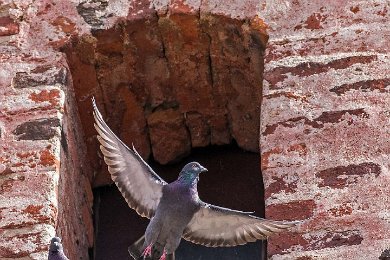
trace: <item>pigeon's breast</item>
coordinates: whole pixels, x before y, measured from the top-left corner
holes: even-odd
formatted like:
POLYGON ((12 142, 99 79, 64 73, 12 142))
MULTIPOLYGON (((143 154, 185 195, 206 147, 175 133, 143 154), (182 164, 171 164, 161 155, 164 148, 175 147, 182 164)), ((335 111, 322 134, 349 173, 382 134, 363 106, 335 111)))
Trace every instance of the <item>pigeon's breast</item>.
POLYGON ((176 221, 176 224, 185 226, 183 228, 188 224, 192 217, 199 208, 196 198, 197 198, 197 192, 192 190, 187 187, 183 187, 179 185, 168 185, 163 188, 163 195, 160 201, 157 211, 162 214, 163 217, 168 216, 172 219, 176 221))

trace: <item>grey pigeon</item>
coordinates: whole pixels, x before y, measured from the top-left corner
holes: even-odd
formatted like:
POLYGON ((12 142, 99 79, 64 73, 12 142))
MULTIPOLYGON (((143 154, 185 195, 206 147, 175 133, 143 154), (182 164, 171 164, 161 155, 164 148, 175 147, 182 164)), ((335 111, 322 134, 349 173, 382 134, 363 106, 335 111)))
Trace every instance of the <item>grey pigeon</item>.
POLYGON ((58 237, 53 237, 51 240, 50 246, 49 249, 48 260, 69 260, 65 255, 63 251, 63 247, 61 241, 62 240, 58 237))
MULTIPOLYGON (((151 256, 155 247, 160 247, 162 252, 160 260, 164 260, 167 256, 171 257, 179 245, 181 238, 194 243, 210 247, 229 247, 266 239, 270 235, 280 232, 297 224, 297 222, 274 221, 256 217, 247 212, 239 211, 212 205, 204 202, 199 199, 197 188, 200 173, 208 170, 196 162, 187 163, 181 171, 177 180, 169 184, 157 175, 153 170, 141 157, 135 149, 128 148, 112 131, 104 121, 93 99, 93 104, 95 123, 94 125, 98 133, 97 139, 101 143, 100 148, 112 179, 130 207, 135 210, 138 214, 151 220, 147 227, 144 238, 138 241, 138 244, 142 243, 142 254, 143 258, 151 256)), ((135 258, 134 254, 130 254, 135 258)))

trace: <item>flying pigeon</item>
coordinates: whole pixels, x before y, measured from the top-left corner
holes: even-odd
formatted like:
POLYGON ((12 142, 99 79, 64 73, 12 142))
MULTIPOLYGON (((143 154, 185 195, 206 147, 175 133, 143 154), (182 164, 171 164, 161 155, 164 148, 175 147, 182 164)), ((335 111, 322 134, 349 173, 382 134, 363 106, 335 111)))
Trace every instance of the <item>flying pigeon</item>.
POLYGON ((144 238, 138 241, 143 243, 141 256, 150 258, 156 246, 162 248, 161 260, 170 259, 179 245, 181 238, 194 243, 210 247, 229 247, 266 239, 270 235, 280 232, 297 224, 297 222, 274 221, 252 216, 250 212, 244 212, 221 207, 209 204, 200 200, 197 190, 197 185, 200 173, 208 171, 205 167, 196 162, 187 163, 181 171, 177 180, 169 184, 156 174, 153 170, 142 158, 135 149, 128 148, 112 131, 107 125, 97 107, 94 99, 92 99, 95 122, 94 126, 98 134, 97 138, 100 143, 100 148, 112 179, 130 207, 136 211, 139 215, 150 219, 144 238))
POLYGON ((54 237, 51 239, 51 243, 49 249, 48 260, 69 260, 65 255, 63 251, 63 247, 61 243, 61 239, 58 237, 54 237))

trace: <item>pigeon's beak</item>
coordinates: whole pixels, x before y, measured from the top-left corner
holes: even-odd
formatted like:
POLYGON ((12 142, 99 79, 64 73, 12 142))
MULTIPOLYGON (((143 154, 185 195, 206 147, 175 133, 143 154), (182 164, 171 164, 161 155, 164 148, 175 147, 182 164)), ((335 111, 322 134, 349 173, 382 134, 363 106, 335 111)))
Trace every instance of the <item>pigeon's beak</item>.
POLYGON ((201 172, 207 172, 208 170, 208 169, 202 166, 201 168, 201 172))

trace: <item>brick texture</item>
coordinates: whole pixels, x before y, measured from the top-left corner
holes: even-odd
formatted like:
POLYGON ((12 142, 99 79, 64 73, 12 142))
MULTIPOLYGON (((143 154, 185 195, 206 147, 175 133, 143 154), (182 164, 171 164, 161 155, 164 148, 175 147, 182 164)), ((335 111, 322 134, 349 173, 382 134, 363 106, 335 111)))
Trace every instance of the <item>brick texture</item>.
MULTIPOLYGON (((115 25, 110 27, 111 19, 92 15, 92 10, 83 4, 78 5, 78 12, 88 24, 94 28, 91 34, 76 38, 64 47, 71 71, 81 118, 86 128, 84 128, 90 159, 97 174, 93 184, 96 186, 112 183, 96 152, 97 146, 91 113, 90 97, 94 96, 110 127, 128 144, 132 143, 144 158, 148 158, 152 153, 154 159, 163 164, 171 163, 190 153, 192 148, 228 144, 234 140, 244 150, 258 152, 259 120, 262 77, 265 44, 267 40, 264 22, 254 14, 255 1, 245 1, 249 6, 241 6, 239 10, 218 1, 212 2, 187 1, 155 2, 153 9, 148 1, 138 1, 136 5, 131 2, 126 19, 119 19, 115 25)), ((111 7, 102 5, 100 12, 109 14, 111 7)))
POLYGON ((163 163, 172 162, 188 154, 193 147, 202 147, 212 144, 228 144, 234 139, 244 149, 258 152, 260 97, 264 52, 267 37, 264 23, 256 15, 257 1, 248 0, 243 3, 230 2, 227 7, 225 1, 100 1, 98 5, 87 1, 78 2, 66 0, 56 1, 0 0, 0 254, 0 258, 46 259, 50 238, 56 234, 62 238, 65 252, 70 259, 89 259, 88 249, 94 246, 91 185, 105 185, 111 181, 99 156, 91 110, 91 96, 95 97, 109 124, 127 144, 133 143, 146 159, 152 152, 156 159, 163 163))
POLYGON ((290 232, 269 239, 269 253, 270 259, 375 259, 386 257, 390 239, 389 195, 389 115, 389 6, 385 0, 367 1, 252 1, 183 1, 100 1, 98 6, 85 1, 4 0, 0 5, 0 258, 45 259, 50 238, 56 233, 63 238, 65 251, 71 259, 88 259, 88 248, 93 246, 92 199, 91 184, 100 185, 110 183, 97 153, 97 144, 92 123, 90 97, 95 97, 109 124, 127 144, 134 143, 144 157, 156 152, 162 162, 172 161, 185 154, 193 147, 229 143, 234 139, 242 149, 253 151, 258 149, 257 137, 260 136, 261 162, 265 186, 266 214, 269 218, 303 220, 302 225, 290 232), (166 142, 159 142, 160 135, 180 128, 185 149, 173 149, 171 154, 162 154, 160 149, 166 149, 166 142), (158 123, 161 118, 167 118, 165 126, 158 123), (264 66, 264 83, 261 76, 264 66))
POLYGON ((269 40, 266 52, 261 120, 261 151, 266 200, 266 216, 271 218, 304 220, 295 232, 269 238, 269 259, 378 259, 389 246, 390 233, 389 202, 387 195, 390 191, 389 181, 390 123, 389 119, 390 97, 388 76, 390 60, 388 56, 389 26, 388 2, 384 1, 369 2, 365 1, 262 1, 260 15, 268 25, 269 40))
POLYGON ((74 95, 72 80, 65 56, 55 49, 60 42, 70 39, 73 29, 62 24, 72 24, 57 13, 61 10, 73 16, 78 12, 70 12, 65 1, 58 3, 59 10, 54 4, 44 1, 1 1, 0 6, 0 187, 0 259, 47 259, 47 252, 51 237, 55 235, 62 237, 65 251, 70 259, 88 259, 88 247, 93 247, 92 196, 90 181, 91 170, 85 158, 86 150, 74 95))

